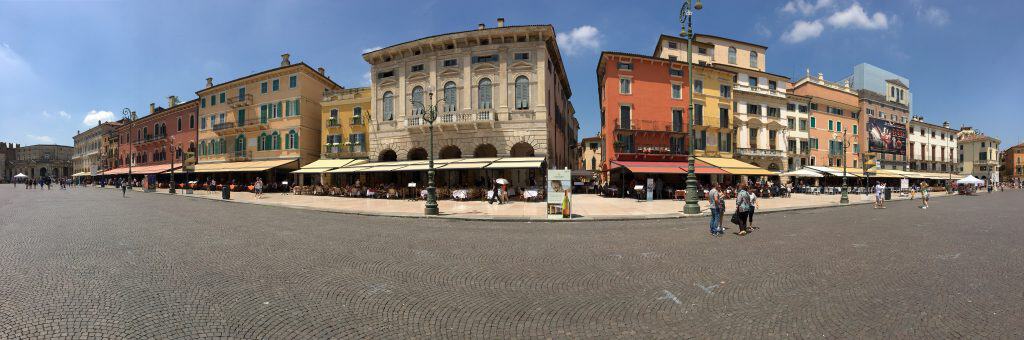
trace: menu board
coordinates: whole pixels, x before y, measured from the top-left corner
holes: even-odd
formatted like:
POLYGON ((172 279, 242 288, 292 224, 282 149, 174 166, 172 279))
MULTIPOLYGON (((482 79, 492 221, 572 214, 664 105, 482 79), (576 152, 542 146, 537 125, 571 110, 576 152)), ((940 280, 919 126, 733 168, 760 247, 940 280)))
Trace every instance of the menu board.
POLYGON ((546 186, 547 190, 546 200, 547 206, 547 217, 550 219, 556 219, 571 218, 572 187, 571 176, 571 170, 565 170, 549 169, 547 173, 547 182, 546 186))

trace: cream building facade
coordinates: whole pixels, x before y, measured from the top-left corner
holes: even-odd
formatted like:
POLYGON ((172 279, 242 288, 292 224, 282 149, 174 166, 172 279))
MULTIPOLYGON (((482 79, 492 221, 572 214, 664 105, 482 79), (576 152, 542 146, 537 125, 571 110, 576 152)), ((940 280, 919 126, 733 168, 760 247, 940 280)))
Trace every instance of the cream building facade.
POLYGON ((90 175, 94 175, 98 172, 106 170, 108 154, 105 149, 105 139, 115 132, 120 123, 114 122, 101 122, 96 126, 91 128, 83 132, 80 132, 73 137, 74 143, 74 148, 72 160, 74 173, 82 173, 90 175))
POLYGON ((60 145, 47 144, 45 145, 35 145, 20 147, 15 149, 15 158, 11 164, 11 173, 15 174, 22 173, 26 175, 31 179, 72 177, 72 161, 73 147, 60 145))
POLYGON ((977 178, 984 180, 990 183, 999 182, 1000 151, 999 149, 1000 139, 985 135, 970 127, 962 127, 958 133, 958 143, 959 157, 961 161, 961 175, 972 175, 977 178))
POLYGON ((319 159, 321 149, 321 103, 324 93, 342 88, 326 76, 322 68, 316 70, 304 63, 292 64, 289 59, 290 54, 284 54, 279 67, 215 85, 212 78, 207 78, 207 87, 196 92, 199 97, 198 168, 208 169, 196 172, 218 172, 214 169, 232 169, 230 164, 216 167, 202 165, 216 163, 294 160, 298 162, 281 165, 286 169, 294 169, 319 159))
MULTIPOLYGON (((788 102, 782 113, 783 118, 786 123, 786 128, 784 134, 787 138, 786 152, 788 157, 786 171, 791 171, 799 169, 810 164, 809 159, 810 155, 809 136, 809 109, 811 98, 789 93, 787 95, 788 102)), ((792 83, 786 87, 792 90, 792 83)))
POLYGON ((908 139, 907 152, 908 166, 910 171, 946 173, 951 172, 959 173, 958 143, 957 130, 950 128, 949 123, 945 122, 940 125, 925 122, 923 116, 913 116, 908 125, 908 139))
POLYGON ((499 19, 497 28, 485 28, 482 23, 476 30, 437 35, 399 44, 364 54, 364 58, 371 66, 371 94, 373 98, 369 119, 370 139, 368 155, 371 161, 409 160, 426 159, 429 151, 428 124, 419 117, 420 109, 412 103, 421 103, 427 107, 436 104, 438 116, 434 126, 435 141, 434 152, 437 158, 545 156, 549 167, 572 167, 577 162, 574 151, 578 125, 570 98, 571 92, 558 47, 553 27, 549 25, 507 26, 499 19))

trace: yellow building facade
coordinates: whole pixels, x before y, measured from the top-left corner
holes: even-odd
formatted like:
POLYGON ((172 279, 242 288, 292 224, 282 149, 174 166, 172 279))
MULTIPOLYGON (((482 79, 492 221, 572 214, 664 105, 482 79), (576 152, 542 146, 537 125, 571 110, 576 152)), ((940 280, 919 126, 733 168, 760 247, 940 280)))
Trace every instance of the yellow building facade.
POLYGON ((729 158, 733 158, 733 146, 735 145, 732 90, 735 73, 711 67, 694 65, 693 98, 695 118, 694 127, 696 141, 694 155, 701 156, 729 158))
POLYGON ((367 145, 369 138, 368 123, 372 98, 370 89, 366 87, 361 88, 342 89, 329 92, 324 94, 321 104, 322 133, 321 144, 321 159, 343 159, 347 158, 360 159, 367 158, 367 145))

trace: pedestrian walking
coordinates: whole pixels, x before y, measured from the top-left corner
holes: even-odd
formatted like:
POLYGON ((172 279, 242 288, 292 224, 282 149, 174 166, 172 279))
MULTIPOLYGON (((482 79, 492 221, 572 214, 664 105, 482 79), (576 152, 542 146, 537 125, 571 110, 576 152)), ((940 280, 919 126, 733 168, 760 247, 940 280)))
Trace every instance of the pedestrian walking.
POLYGON ((254 188, 256 195, 257 200, 262 198, 263 188, 263 183, 261 178, 257 178, 257 179, 254 185, 254 188))
POLYGON ((884 185, 880 182, 876 182, 876 186, 874 187, 875 195, 875 199, 874 208, 877 209, 881 208, 885 209, 883 197, 884 191, 884 185))
POLYGON ((738 225, 740 230, 736 235, 743 236, 748 234, 747 221, 747 213, 750 209, 751 206, 750 201, 750 195, 747 189, 747 184, 741 184, 736 199, 736 211, 733 216, 732 221, 738 225))
POLYGON ((754 215, 755 211, 758 206, 757 200, 758 201, 756 192, 748 192, 749 197, 750 205, 749 209, 746 215, 748 219, 747 228, 750 229, 757 229, 759 228, 754 226, 754 215))
POLYGON ((491 196, 488 200, 488 204, 493 204, 496 200, 500 205, 501 203, 499 191, 499 187, 497 183, 496 182, 492 182, 491 191, 491 196))
POLYGON ((922 183, 921 188, 922 192, 921 194, 922 204, 924 204, 920 207, 923 209, 927 209, 929 205, 929 201, 928 203, 930 197, 929 186, 927 183, 922 183))
POLYGON ((122 197, 126 199, 126 195, 128 183, 127 180, 123 179, 122 180, 120 184, 122 192, 122 197))
POLYGON ((709 192, 708 195, 709 206, 711 214, 711 218, 709 228, 712 236, 719 236, 723 233, 721 226, 722 208, 721 210, 722 199, 718 184, 715 184, 709 192))

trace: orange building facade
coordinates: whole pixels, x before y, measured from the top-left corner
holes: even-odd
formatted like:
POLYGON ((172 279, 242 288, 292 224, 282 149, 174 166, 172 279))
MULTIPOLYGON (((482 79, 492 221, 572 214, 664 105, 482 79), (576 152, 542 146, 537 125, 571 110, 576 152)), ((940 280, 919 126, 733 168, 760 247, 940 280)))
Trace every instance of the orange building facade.
POLYGON ((816 79, 808 76, 796 82, 793 87, 793 93, 810 98, 809 119, 809 136, 808 141, 810 152, 809 166, 822 166, 843 167, 843 154, 842 143, 844 132, 846 132, 846 166, 857 169, 862 165, 861 155, 862 147, 860 143, 862 131, 859 121, 860 111, 858 94, 849 87, 826 81, 820 73, 816 79))
POLYGON ((685 162, 689 142, 687 138, 688 106, 688 77, 685 63, 672 60, 618 52, 603 52, 600 58, 597 71, 604 155, 602 162, 604 170, 616 167, 612 162, 619 161, 670 161, 685 162))

